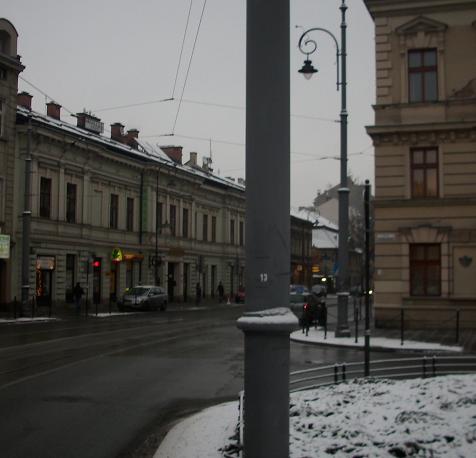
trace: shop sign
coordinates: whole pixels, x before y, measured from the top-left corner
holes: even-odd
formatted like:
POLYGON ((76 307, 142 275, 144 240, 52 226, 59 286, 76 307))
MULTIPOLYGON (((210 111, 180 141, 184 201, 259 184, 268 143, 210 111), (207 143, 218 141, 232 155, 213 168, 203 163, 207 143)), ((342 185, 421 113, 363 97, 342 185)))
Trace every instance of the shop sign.
POLYGON ((119 248, 115 248, 112 250, 111 257, 112 262, 117 262, 115 263, 122 262, 124 258, 122 250, 119 248))
POLYGON ((9 259, 10 257, 10 235, 0 234, 0 259, 9 259))
POLYGON ((55 257, 53 256, 38 256, 36 262, 36 269, 39 270, 54 270, 55 268, 55 257))
POLYGON ((138 260, 142 260, 144 259, 144 255, 143 254, 131 253, 123 253, 123 257, 124 261, 131 261, 138 260))

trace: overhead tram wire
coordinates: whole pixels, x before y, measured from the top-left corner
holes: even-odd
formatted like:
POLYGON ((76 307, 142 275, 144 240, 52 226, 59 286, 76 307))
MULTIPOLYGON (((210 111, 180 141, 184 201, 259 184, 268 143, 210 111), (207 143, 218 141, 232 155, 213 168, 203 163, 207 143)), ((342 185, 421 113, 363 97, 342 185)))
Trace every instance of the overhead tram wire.
POLYGON ((174 133, 180 111, 184 93, 188 81, 188 77, 190 72, 191 65, 193 58, 202 22, 207 2, 207 0, 204 1, 200 18, 192 49, 183 86, 174 122, 172 129, 172 133, 174 133))
POLYGON ((174 83, 172 93, 172 99, 174 99, 176 86, 178 77, 179 71, 181 64, 183 52, 185 42, 189 24, 190 16, 192 8, 193 0, 190 0, 190 3, 187 17, 186 24, 183 36, 180 53, 174 83))
MULTIPOLYGON (((155 99, 147 101, 134 103, 95 109, 94 112, 99 113, 99 112, 112 111, 120 109, 125 109, 135 107, 155 104, 177 100, 171 96, 170 98, 159 99, 155 99)), ((220 108, 244 111, 247 107, 237 105, 227 104, 223 104, 183 98, 181 103, 185 103, 220 108)), ((332 123, 339 123, 339 119, 330 118, 299 114, 291 114, 291 117, 296 118, 306 119, 332 123)))
MULTIPOLYGON (((44 91, 29 81, 24 78, 23 76, 19 75, 19 78, 37 91, 48 99, 52 101, 58 102, 58 100, 52 97, 44 91)), ((76 115, 73 112, 63 105, 62 104, 62 108, 67 112, 72 115, 76 115)))

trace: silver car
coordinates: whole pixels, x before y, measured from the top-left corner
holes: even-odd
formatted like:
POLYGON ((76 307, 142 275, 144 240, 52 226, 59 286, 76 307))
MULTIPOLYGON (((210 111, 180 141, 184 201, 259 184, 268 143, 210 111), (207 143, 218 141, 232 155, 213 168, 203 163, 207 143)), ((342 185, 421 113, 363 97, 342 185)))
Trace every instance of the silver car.
POLYGON ((162 287, 156 286, 140 285, 142 286, 137 286, 130 289, 124 294, 122 302, 122 308, 127 309, 155 310, 159 309, 163 311, 167 309, 167 294, 162 287))

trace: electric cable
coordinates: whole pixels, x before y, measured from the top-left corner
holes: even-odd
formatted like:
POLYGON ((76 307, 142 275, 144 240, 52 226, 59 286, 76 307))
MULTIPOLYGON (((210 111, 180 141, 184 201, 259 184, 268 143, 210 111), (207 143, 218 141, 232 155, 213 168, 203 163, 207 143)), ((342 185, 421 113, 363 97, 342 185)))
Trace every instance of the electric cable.
POLYGON ((183 97, 188 80, 188 78, 197 42, 205 10, 206 5, 208 0, 204 0, 204 1, 200 18, 192 49, 183 86, 180 98, 179 103, 172 130, 172 134, 175 130, 175 129, 180 111, 183 97))
POLYGON ((181 64, 184 46, 188 29, 189 22, 192 6, 193 0, 190 0, 190 3, 187 17, 186 24, 183 36, 181 48, 175 78, 172 93, 172 99, 173 99, 175 95, 175 91, 178 77, 179 71, 181 64))

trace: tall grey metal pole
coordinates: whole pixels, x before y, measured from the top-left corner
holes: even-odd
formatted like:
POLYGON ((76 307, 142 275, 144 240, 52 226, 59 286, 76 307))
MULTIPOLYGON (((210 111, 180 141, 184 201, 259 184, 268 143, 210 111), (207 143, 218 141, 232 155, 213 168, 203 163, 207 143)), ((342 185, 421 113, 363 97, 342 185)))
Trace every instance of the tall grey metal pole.
POLYGON ((349 192, 347 176, 347 119, 348 115, 347 111, 346 90, 346 27, 345 15, 347 8, 344 0, 340 7, 342 17, 341 26, 341 50, 340 54, 341 62, 341 101, 340 124, 340 187, 338 191, 339 197, 339 229, 338 260, 337 323, 335 334, 336 337, 343 337, 350 336, 350 331, 348 323, 349 276, 349 271, 348 267, 349 259, 348 251, 349 223, 349 192))
POLYGON ((337 323, 335 331, 335 337, 345 337, 350 336, 348 321, 349 277, 349 271, 348 267, 349 261, 348 249, 349 225, 349 191, 347 179, 347 120, 348 116, 346 94, 347 77, 346 72, 346 23, 345 16, 347 8, 345 0, 343 0, 340 8, 342 17, 341 24, 341 41, 340 50, 337 38, 327 29, 320 27, 316 27, 306 30, 301 36, 298 43, 298 47, 302 53, 306 55, 303 68, 298 71, 308 79, 317 71, 313 66, 309 56, 317 50, 317 43, 308 35, 312 32, 320 31, 325 33, 331 37, 336 45, 337 57, 337 89, 341 88, 340 133, 340 186, 338 191, 339 197, 339 233, 338 256, 337 287, 337 323))
POLYGON ((245 354, 244 457, 249 458, 260 458, 264 457, 285 458, 289 457, 289 333, 297 327, 297 319, 289 310, 290 248, 290 135, 289 0, 247 0, 246 160, 246 313, 238 321, 238 326, 245 334, 245 354), (268 75, 271 67, 273 71, 272 78, 268 75))
POLYGON ((370 297, 369 293, 370 287, 370 185, 369 180, 365 180, 364 197, 365 230, 365 308, 365 331, 364 362, 364 374, 366 377, 370 375, 370 297))
POLYGON ((22 257, 21 296, 21 311, 20 315, 26 311, 28 307, 30 284, 30 262, 29 258, 30 254, 31 213, 31 136, 32 132, 31 117, 29 114, 28 118, 27 133, 27 149, 25 158, 24 189, 24 209, 22 215, 22 257))
POLYGON ((159 188, 159 169, 156 172, 156 185, 155 214, 156 218, 155 219, 155 246, 154 269, 154 283, 156 287, 159 284, 158 279, 158 243, 159 225, 158 204, 159 200, 158 196, 159 188))

